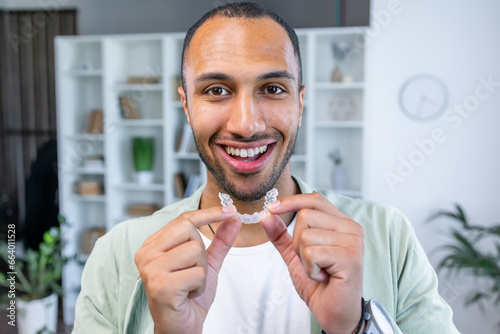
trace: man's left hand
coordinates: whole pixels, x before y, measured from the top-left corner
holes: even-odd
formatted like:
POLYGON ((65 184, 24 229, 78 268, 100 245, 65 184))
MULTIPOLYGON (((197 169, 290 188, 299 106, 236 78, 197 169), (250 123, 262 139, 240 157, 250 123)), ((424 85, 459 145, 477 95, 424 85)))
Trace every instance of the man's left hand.
POLYGON ((265 219, 261 223, 269 238, 281 255, 289 270, 292 281, 299 295, 306 303, 325 332, 329 334, 345 334, 352 333, 355 329, 361 316, 361 302, 363 270, 364 236, 362 227, 340 211, 323 196, 317 193, 310 193, 286 197, 268 206, 271 215, 265 219), (293 237, 288 233, 285 223, 278 215, 291 212, 298 212, 293 237))

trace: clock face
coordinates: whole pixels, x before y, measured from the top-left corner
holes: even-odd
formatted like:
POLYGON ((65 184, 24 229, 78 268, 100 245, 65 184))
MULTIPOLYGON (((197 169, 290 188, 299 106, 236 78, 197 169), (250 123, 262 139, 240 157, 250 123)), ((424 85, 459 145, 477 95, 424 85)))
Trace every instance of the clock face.
POLYGON ((448 103, 448 92, 446 86, 442 80, 435 76, 428 74, 420 74, 411 77, 405 81, 400 90, 399 95, 399 104, 402 111, 406 116, 413 120, 424 122, 432 120, 442 114, 447 107, 448 103))

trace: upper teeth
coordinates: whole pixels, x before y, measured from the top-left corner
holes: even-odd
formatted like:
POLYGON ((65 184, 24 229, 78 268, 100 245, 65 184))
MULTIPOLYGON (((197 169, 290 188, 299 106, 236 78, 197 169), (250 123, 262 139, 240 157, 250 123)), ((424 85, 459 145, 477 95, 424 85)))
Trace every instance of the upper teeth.
POLYGON ((227 154, 238 156, 245 158, 246 157, 252 157, 260 153, 263 153, 267 151, 268 147, 268 145, 264 145, 264 146, 253 148, 247 148, 249 149, 241 148, 237 148, 226 146, 225 149, 227 154))

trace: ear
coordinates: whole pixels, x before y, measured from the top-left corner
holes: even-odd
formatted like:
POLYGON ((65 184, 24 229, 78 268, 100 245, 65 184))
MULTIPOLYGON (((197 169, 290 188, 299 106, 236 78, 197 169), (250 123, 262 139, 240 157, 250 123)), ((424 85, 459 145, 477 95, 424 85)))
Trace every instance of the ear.
POLYGON ((299 118, 299 127, 300 129, 302 118, 303 110, 304 106, 304 102, 306 87, 304 84, 300 89, 299 92, 299 105, 300 109, 299 118))
POLYGON ((178 92, 181 97, 181 101, 183 105, 184 111, 185 114, 188 122, 191 125, 188 109, 187 102, 186 92, 185 92, 183 87, 181 86, 182 87, 178 87, 178 92))

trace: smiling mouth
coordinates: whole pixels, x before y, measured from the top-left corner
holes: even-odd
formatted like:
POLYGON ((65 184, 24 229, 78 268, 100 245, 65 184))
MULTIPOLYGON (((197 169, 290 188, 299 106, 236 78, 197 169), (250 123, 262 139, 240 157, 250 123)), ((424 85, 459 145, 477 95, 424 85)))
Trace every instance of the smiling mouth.
POLYGON ((229 146, 225 146, 224 149, 228 155, 235 159, 240 161, 247 162, 258 160, 263 154, 267 152, 268 148, 268 145, 264 145, 259 147, 249 148, 237 148, 229 146))
POLYGON ((228 143, 218 146, 223 159, 230 168, 236 173, 251 174, 255 173, 263 169, 267 164, 273 151, 275 146, 275 142, 270 143, 255 143, 253 147, 248 147, 251 145, 246 144, 247 147, 241 147, 242 145, 230 146, 232 145, 228 143))

